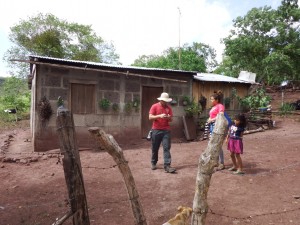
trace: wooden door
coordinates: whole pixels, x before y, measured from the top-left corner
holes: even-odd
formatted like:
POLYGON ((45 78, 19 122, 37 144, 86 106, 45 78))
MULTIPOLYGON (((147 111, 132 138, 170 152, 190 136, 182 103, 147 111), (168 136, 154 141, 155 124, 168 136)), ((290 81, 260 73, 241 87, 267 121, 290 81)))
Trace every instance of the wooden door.
POLYGON ((149 121, 149 111, 152 105, 153 104, 159 101, 156 99, 160 96, 163 91, 163 88, 161 87, 149 87, 143 86, 142 89, 142 101, 141 108, 142 112, 141 125, 141 129, 142 135, 141 133, 142 138, 146 138, 150 129, 151 129, 152 123, 153 122, 149 121))

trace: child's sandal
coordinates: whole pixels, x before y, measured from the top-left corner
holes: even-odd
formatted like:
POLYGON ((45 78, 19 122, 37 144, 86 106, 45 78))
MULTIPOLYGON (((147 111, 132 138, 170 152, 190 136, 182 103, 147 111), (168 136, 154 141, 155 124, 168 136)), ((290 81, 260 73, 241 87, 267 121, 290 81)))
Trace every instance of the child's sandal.
POLYGON ((229 171, 234 171, 238 170, 234 167, 232 167, 227 170, 229 171))
POLYGON ((238 175, 242 175, 246 174, 242 171, 236 170, 238 171, 233 172, 233 174, 238 175))

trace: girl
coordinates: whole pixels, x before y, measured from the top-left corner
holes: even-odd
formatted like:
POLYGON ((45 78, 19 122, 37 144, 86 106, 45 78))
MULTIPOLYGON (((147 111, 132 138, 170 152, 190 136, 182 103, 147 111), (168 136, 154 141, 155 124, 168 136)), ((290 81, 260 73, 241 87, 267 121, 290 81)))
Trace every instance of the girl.
POLYGON ((240 155, 243 154, 243 143, 242 139, 246 124, 246 119, 244 115, 243 114, 239 114, 235 116, 234 120, 234 124, 230 126, 227 137, 226 138, 226 143, 228 143, 228 150, 230 151, 230 155, 234 166, 228 169, 230 171, 235 171, 232 173, 240 175, 244 174, 242 160, 240 155))

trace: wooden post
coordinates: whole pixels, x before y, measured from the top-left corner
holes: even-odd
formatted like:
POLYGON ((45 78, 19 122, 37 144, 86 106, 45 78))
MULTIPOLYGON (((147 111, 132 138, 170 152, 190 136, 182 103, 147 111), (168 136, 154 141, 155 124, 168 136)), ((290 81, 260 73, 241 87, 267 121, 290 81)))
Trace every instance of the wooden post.
POLYGON ((195 195, 194 197, 193 204, 192 225, 205 225, 205 221, 208 210, 207 195, 210 183, 211 177, 213 173, 215 165, 217 164, 220 150, 224 141, 225 135, 227 131, 228 122, 223 113, 219 113, 217 117, 213 132, 213 133, 210 139, 207 147, 200 157, 199 160, 196 181, 195 195))
POLYGON ((61 154, 63 155, 63 163, 65 178, 68 190, 71 209, 73 216, 73 225, 90 225, 88 210, 85 192, 82 172, 80 158, 77 144, 75 134, 74 124, 73 117, 70 111, 60 107, 57 111, 57 118, 56 122, 61 154))
POLYGON ((121 149, 113 137, 113 136, 107 134, 101 129, 94 127, 89 129, 90 134, 95 138, 95 140, 99 142, 101 149, 105 149, 113 158, 119 169, 123 177, 127 190, 130 201, 131 206, 135 220, 135 225, 147 225, 142 206, 139 200, 139 196, 136 187, 135 182, 130 169, 126 160, 121 149))

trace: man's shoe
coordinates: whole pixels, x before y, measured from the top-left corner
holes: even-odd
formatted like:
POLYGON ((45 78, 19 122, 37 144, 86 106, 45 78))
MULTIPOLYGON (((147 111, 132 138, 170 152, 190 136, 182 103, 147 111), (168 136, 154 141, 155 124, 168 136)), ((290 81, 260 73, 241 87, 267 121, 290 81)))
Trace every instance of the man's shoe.
POLYGON ((166 173, 173 173, 177 170, 176 169, 169 166, 165 166, 165 168, 164 168, 166 173))
POLYGON ((156 165, 152 164, 151 169, 152 170, 156 170, 157 169, 156 165))

